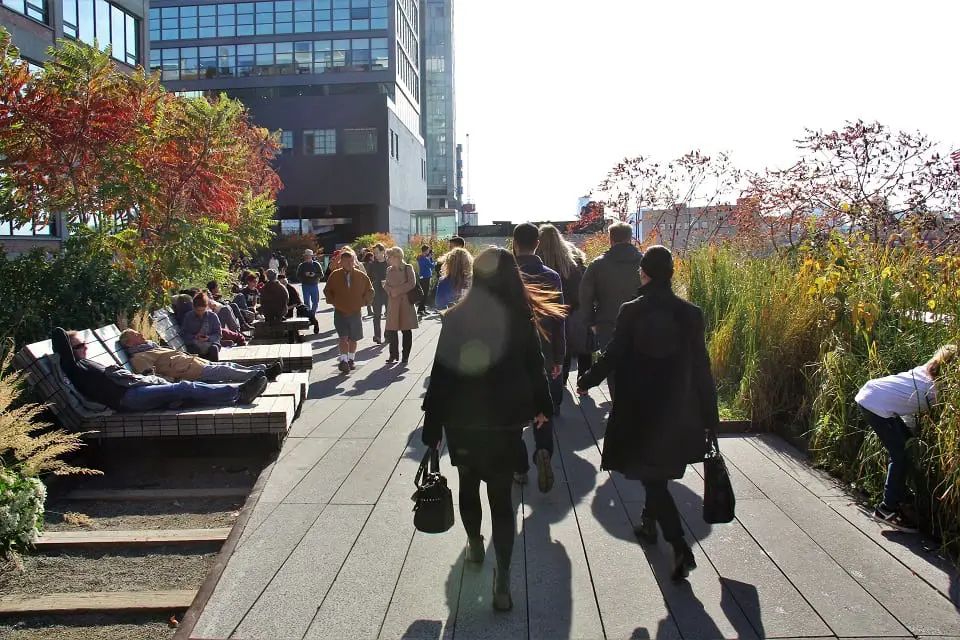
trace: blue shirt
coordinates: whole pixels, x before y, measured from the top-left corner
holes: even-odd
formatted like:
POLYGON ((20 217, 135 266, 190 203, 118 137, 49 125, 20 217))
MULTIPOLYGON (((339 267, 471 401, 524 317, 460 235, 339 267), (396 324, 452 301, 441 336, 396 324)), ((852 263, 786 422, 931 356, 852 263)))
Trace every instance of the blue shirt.
POLYGON ((432 278, 434 266, 434 259, 428 256, 420 256, 417 260, 420 274, 420 278, 432 278))
POLYGON ((185 342, 191 343, 196 340, 195 335, 200 334, 205 335, 209 338, 208 342, 214 344, 220 344, 222 333, 221 324, 219 318, 214 312, 207 310, 204 315, 198 317, 196 313, 192 310, 184 316, 181 322, 181 334, 185 342))

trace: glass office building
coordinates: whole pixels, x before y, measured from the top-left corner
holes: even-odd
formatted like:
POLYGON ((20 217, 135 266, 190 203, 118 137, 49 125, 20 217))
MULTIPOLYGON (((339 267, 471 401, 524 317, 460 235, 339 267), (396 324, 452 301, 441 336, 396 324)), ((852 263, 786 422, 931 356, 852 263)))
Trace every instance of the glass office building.
POLYGON ((424 38, 424 100, 423 117, 426 149, 428 208, 433 209, 458 208, 458 190, 455 120, 453 0, 424 0, 425 25, 424 38))
POLYGON ((403 240, 410 232, 410 212, 426 206, 427 163, 422 134, 420 56, 421 0, 286 0, 204 3, 181 0, 154 0, 149 9, 150 68, 160 73, 163 84, 172 91, 224 93, 243 100, 257 124, 280 132, 282 151, 276 165, 284 186, 277 201, 280 233, 314 232, 326 249, 369 232, 388 231, 403 240))

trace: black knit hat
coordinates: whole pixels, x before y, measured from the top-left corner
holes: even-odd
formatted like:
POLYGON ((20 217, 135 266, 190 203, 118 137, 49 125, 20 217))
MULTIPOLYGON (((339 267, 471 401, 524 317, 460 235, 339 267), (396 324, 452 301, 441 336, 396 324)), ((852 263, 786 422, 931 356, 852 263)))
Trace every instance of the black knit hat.
POLYGON ((641 268, 651 280, 661 282, 671 280, 674 270, 672 254, 666 247, 659 245, 655 245, 647 249, 644 253, 640 264, 641 268))

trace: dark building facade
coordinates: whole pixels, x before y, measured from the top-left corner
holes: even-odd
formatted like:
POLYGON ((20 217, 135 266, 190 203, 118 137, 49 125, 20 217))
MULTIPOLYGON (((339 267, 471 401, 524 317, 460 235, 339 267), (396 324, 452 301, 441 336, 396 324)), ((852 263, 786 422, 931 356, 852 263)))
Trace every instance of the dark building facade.
POLYGON ((428 209, 458 208, 459 203, 457 161, 454 67, 454 29, 453 0, 424 0, 424 101, 423 116, 427 166, 428 209))
MULTIPOLYGON (((38 71, 47 57, 47 50, 61 39, 74 40, 92 45, 96 43, 104 49, 111 45, 113 58, 123 68, 131 70, 138 64, 145 63, 149 56, 146 23, 148 0, 0 0, 0 23, 11 35, 13 43, 33 71, 38 71)), ((8 256, 24 252, 37 246, 56 252, 67 233, 62 216, 57 215, 48 221, 16 227, 8 223, 0 223, 0 242, 8 256)))
POLYGON ((426 205, 426 157, 421 131, 420 0, 276 0, 265 2, 213 2, 201 0, 155 0, 150 7, 151 68, 160 72, 163 83, 170 91, 223 92, 246 103, 256 124, 281 133, 282 152, 276 164, 285 186, 277 199, 280 233, 315 233, 326 249, 365 233, 389 231, 403 242, 409 234, 410 212, 426 205))

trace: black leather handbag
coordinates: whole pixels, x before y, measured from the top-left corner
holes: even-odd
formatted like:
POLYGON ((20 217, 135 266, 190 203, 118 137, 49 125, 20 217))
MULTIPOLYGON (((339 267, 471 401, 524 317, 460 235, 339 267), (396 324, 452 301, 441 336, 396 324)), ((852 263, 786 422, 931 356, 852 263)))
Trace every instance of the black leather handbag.
POLYGON ((715 432, 711 431, 708 441, 709 448, 704 460, 704 484, 703 517, 705 521, 710 524, 730 523, 735 517, 735 507, 736 501, 729 475, 725 462, 720 452, 718 440, 715 432))
POLYGON ((426 533, 442 533, 448 531, 454 524, 455 520, 452 493, 448 487, 446 478, 439 471, 439 453, 437 449, 431 448, 425 453, 415 478, 416 491, 413 497, 415 503, 414 510, 414 525, 417 530, 426 533))

